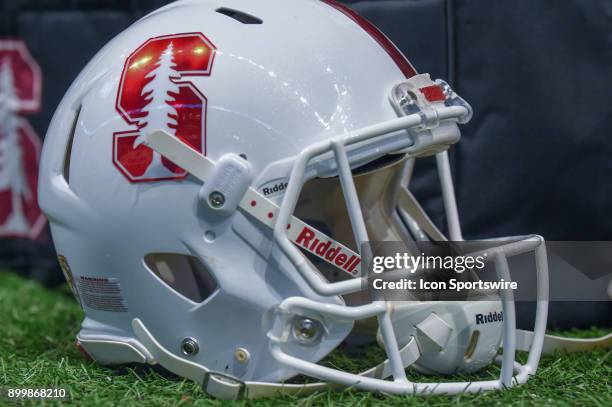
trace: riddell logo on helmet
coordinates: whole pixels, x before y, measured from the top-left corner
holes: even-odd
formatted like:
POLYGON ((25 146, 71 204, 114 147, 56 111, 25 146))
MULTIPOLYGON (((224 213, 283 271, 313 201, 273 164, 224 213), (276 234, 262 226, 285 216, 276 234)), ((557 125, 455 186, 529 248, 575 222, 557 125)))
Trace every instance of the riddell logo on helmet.
POLYGON ((287 182, 280 182, 271 186, 262 188, 262 192, 266 197, 269 196, 274 195, 278 193, 283 192, 286 188, 288 184, 287 182))
POLYGON ((351 253, 346 253, 343 247, 333 244, 336 243, 330 240, 323 241, 316 238, 316 232, 305 226, 300 233, 296 240, 297 244, 306 250, 322 258, 331 264, 333 264, 351 274, 357 274, 356 266, 361 262, 358 256, 351 253))
POLYGON ((489 314, 487 315, 481 314, 477 314, 475 315, 476 321, 476 325, 484 324, 488 323, 497 322, 502 322, 503 320, 503 312, 489 312, 489 314))

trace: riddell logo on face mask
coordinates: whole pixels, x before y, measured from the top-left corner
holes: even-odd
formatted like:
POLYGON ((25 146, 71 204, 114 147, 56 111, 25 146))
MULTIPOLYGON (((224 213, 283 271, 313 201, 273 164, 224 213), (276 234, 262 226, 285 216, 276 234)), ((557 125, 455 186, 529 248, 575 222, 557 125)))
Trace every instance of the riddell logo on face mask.
POLYGON ((328 262, 335 265, 349 273, 354 274, 358 272, 355 268, 361 261, 358 256, 346 252, 343 247, 334 244, 335 242, 328 240, 323 241, 318 239, 315 232, 308 227, 304 227, 297 238, 296 243, 306 250, 324 259, 328 262))
POLYGON ((484 324, 488 323, 497 322, 502 322, 503 320, 503 312, 488 312, 490 313, 486 315, 482 314, 477 314, 475 315, 476 321, 476 325, 484 324))

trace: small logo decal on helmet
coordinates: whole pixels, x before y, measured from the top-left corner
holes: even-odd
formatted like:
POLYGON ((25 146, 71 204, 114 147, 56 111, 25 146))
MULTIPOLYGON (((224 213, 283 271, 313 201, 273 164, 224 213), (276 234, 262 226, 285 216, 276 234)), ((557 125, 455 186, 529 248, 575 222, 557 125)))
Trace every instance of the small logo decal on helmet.
POLYGON ((41 72, 39 67, 30 55, 24 43, 18 40, 0 40, 0 236, 13 237, 23 237, 34 239, 39 236, 46 222, 45 218, 37 203, 38 162, 41 150, 40 139, 22 114, 37 111, 40 107, 41 72))
POLYGON ((476 325, 484 324, 488 323, 497 322, 502 322, 503 320, 503 312, 498 312, 492 311, 494 312, 490 312, 486 315, 480 313, 475 315, 476 321, 476 325))
POLYGON ((207 99, 187 77, 192 76, 209 76, 211 72, 216 48, 202 33, 185 33, 163 36, 149 39, 136 50, 126 59, 119 86, 116 103, 116 109, 131 128, 113 134, 113 163, 130 182, 146 182, 177 179, 183 179, 187 174, 184 170, 146 146, 146 138, 151 131, 161 129, 173 135, 200 153, 206 154, 205 136, 207 99))
POLYGON ((279 179, 271 181, 265 184, 259 188, 260 192, 266 197, 270 197, 278 195, 283 194, 286 189, 288 185, 288 180, 285 178, 279 179))

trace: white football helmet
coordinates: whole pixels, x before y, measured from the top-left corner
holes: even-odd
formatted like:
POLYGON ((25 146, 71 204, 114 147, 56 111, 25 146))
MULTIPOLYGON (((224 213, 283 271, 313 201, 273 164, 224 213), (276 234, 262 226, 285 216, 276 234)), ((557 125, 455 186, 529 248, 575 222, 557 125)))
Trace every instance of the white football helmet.
POLYGON ((345 387, 392 393, 452 393, 502 388, 526 381, 537 369, 545 338, 548 281, 545 245, 539 236, 523 237, 489 251, 499 275, 509 281, 507 257, 533 251, 536 257, 538 297, 535 335, 516 330, 512 292, 482 294, 485 301, 364 301, 361 273, 360 243, 368 241, 446 240, 405 187, 413 158, 437 154, 454 239, 461 239, 445 149, 460 139, 457 123, 469 121, 472 108, 443 82, 418 73, 387 38, 357 14, 332 0, 183 0, 157 10, 123 31, 98 53, 77 78, 58 107, 45 140, 40 179, 40 205, 47 214, 62 268, 86 314, 78 338, 79 345, 100 364, 155 363, 174 373, 201 383, 205 391, 219 398, 253 397, 345 387), (359 375, 316 364, 355 331, 367 332, 384 346, 388 359, 359 375), (420 383, 407 380, 405 368, 412 367, 423 373, 448 374, 476 371, 496 359, 501 361, 501 377, 477 382, 420 383), (298 373, 324 380, 320 383, 284 384, 298 373), (476 314, 503 313, 504 317, 478 325, 476 314), (531 350, 526 365, 515 363, 515 349, 531 350))

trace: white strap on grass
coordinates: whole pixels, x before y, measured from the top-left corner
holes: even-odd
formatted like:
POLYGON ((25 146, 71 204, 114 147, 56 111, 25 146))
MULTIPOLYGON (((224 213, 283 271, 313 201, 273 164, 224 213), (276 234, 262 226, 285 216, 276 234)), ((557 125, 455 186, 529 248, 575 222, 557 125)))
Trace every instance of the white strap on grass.
MULTIPOLYGON (((550 354, 556 351, 560 351, 570 353, 600 349, 608 349, 612 347, 612 333, 596 338, 572 338, 549 335, 545 335, 543 346, 543 354, 550 354)), ((517 350, 529 351, 534 337, 534 332, 523 330, 517 330, 516 341, 517 350)))

